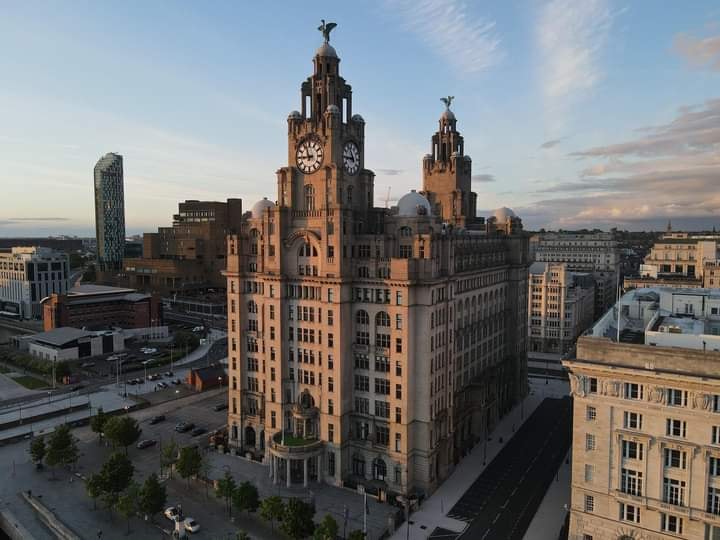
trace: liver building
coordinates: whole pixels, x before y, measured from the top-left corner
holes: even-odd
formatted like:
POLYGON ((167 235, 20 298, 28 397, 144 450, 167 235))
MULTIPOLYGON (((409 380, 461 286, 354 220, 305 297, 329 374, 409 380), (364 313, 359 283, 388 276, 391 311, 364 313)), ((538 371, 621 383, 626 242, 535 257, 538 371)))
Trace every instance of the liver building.
POLYGON ((340 76, 340 60, 328 37, 335 24, 322 24, 325 41, 315 53, 312 74, 301 86, 301 108, 287 116, 288 163, 277 171, 277 201, 260 200, 243 216, 240 234, 228 236, 227 275, 229 351, 229 443, 235 452, 263 460, 275 482, 290 486, 319 482, 363 488, 380 498, 430 493, 451 473, 455 465, 526 392, 526 357, 528 241, 519 218, 506 208, 487 219, 476 217, 476 194, 471 191, 471 164, 448 96, 428 153, 423 159, 423 190, 406 193, 391 209, 374 207, 374 174, 365 164, 365 121, 353 112, 352 87, 340 76))

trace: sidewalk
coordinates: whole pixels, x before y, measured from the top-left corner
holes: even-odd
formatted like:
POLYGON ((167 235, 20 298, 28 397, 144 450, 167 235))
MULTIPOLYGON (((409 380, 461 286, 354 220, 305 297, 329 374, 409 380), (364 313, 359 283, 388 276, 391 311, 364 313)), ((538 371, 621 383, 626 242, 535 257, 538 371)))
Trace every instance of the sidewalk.
MULTIPOLYGON (((486 467, 483 463, 484 448, 482 441, 460 462, 454 471, 428 499, 421 505, 420 509, 409 516, 411 521, 409 537, 407 531, 407 522, 403 523, 391 538, 395 540, 403 540, 407 538, 414 540, 426 540, 437 526, 460 534, 468 524, 462 521, 447 517, 447 513, 480 475, 486 467)), ((532 413, 545 397, 562 397, 568 394, 570 385, 565 381, 550 379, 546 385, 544 379, 529 379, 530 393, 524 400, 523 421, 520 417, 521 410, 520 403, 502 419, 490 435, 492 440, 488 442, 486 464, 490 464, 494 458, 513 436, 513 426, 517 429, 532 413), (498 442, 502 436, 503 443, 498 442)))
POLYGON ((552 483, 534 517, 523 540, 556 540, 562 527, 570 505, 571 461, 570 451, 558 471, 557 480, 552 483))

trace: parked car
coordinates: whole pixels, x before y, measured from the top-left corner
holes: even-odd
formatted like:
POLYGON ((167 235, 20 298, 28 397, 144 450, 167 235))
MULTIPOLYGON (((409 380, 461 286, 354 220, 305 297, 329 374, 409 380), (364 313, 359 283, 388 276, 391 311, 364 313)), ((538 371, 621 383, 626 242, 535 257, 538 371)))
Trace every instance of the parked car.
POLYGON ((182 384, 182 381, 178 378, 177 378, 172 381, 173 386, 174 385, 178 385, 182 384))
POLYGON ((191 436, 195 437, 206 433, 207 429, 203 427, 196 427, 190 432, 191 436))
POLYGON ((143 379, 137 378, 133 380, 137 381, 136 382, 136 384, 142 384, 144 382, 143 379))
POLYGON ((213 410, 216 411, 220 411, 228 409, 228 404, 226 403, 218 403, 214 405, 213 410))
POLYGON ((193 533, 197 532, 201 529, 200 528, 199 524, 191 517, 189 517, 184 520, 184 527, 186 531, 193 533))
POLYGON ((163 375, 169 378, 173 376, 173 372, 169 371, 165 371, 163 375))
POLYGON ((195 424, 190 422, 181 422, 177 424, 176 423, 175 430, 176 432, 183 433, 187 432, 191 430, 195 427, 195 424))
POLYGON ((162 415, 157 415, 152 417, 149 422, 152 425, 158 424, 166 419, 164 415, 160 414, 162 415))
POLYGON ((168 388, 169 386, 168 384, 162 381, 161 381, 157 383, 157 387, 162 388, 160 389, 168 388))
POLYGON ((136 444, 138 449, 144 449, 150 447, 151 447, 157 444, 157 441, 153 439, 146 439, 141 441, 136 444))
POLYGON ((135 385, 137 384, 137 380, 136 379, 132 379, 128 381, 127 380, 128 384, 135 385))
POLYGON ((163 512, 166 518, 172 521, 175 521, 175 518, 179 516, 179 512, 177 508, 175 507, 168 507, 163 512))

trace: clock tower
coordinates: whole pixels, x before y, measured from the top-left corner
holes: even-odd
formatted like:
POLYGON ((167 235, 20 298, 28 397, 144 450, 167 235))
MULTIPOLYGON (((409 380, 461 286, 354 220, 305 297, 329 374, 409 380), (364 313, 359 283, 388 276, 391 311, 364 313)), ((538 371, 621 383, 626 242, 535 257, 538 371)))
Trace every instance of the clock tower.
POLYGON ((313 60, 314 72, 301 86, 301 110, 291 112, 288 117, 288 165, 278 171, 278 206, 309 213, 330 209, 347 210, 363 212, 372 208, 374 196, 373 187, 374 174, 364 168, 364 121, 361 115, 352 115, 352 89, 339 74, 340 60, 334 48, 329 44, 330 32, 336 24, 323 22, 320 28, 324 36, 324 42, 318 49, 313 60))

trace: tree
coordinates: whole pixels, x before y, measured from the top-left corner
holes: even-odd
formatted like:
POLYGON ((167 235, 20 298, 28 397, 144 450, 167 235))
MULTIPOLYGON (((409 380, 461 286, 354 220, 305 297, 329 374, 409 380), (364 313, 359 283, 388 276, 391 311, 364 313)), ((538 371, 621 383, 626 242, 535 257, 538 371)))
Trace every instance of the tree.
POLYGON ((273 530, 275 521, 281 520, 283 517, 285 504, 284 506, 282 499, 278 496, 271 496, 264 499, 260 505, 260 515, 264 520, 269 521, 273 530))
POLYGON ((251 540, 249 534, 244 531, 241 530, 236 533, 236 537, 235 540, 251 540))
POLYGON ((129 416, 125 415, 120 417, 113 417, 107 420, 104 427, 105 436, 112 442, 114 446, 121 446, 125 448, 125 452, 127 455, 127 447, 135 443, 139 438, 142 431, 138 424, 137 420, 129 416))
POLYGON ((93 509, 95 510, 97 507, 97 498, 101 497, 103 494, 105 486, 105 481, 101 474, 97 473, 87 478, 85 482, 86 490, 88 494, 93 500, 93 509))
POLYGON ((160 483, 156 474, 152 473, 145 481, 140 491, 139 502, 139 510, 144 514, 152 517, 162 511, 165 506, 167 498, 166 490, 165 486, 160 483))
POLYGON ((313 534, 315 526, 313 519, 315 511, 311 505, 297 498, 291 498, 285 506, 280 529, 291 538, 297 540, 307 537, 313 534))
POLYGON ((313 540, 335 540, 338 534, 339 528, 337 522, 331 515, 327 514, 316 528, 313 534, 313 540))
POLYGON ((104 464, 99 474, 100 474, 103 480, 103 499, 108 508, 112 508, 117 502, 120 493, 126 489, 132 480, 134 472, 134 468, 127 456, 119 452, 114 452, 104 464))
POLYGON ((33 463, 35 463, 38 468, 41 466, 46 454, 46 448, 45 441, 43 436, 33 438, 30 444, 29 451, 33 463))
POLYGON ((161 469, 165 467, 169 467, 169 475, 172 479, 172 466, 177 462, 178 456, 178 446, 174 439, 171 439, 168 444, 161 446, 161 469))
POLYGON ((353 530, 348 536, 348 540, 364 540, 365 538, 365 534, 360 530, 353 530))
POLYGON ((227 471, 225 471, 223 478, 219 479, 215 491, 216 497, 220 498, 224 498, 226 510, 231 516, 231 509, 230 500, 236 488, 236 484, 231 474, 227 471))
POLYGON ((255 485, 247 481, 243 481, 235 490, 232 495, 232 501, 237 510, 241 512, 243 511, 254 512, 259 508, 259 498, 258 491, 255 485))
POLYGON ((175 333, 174 340, 174 347, 181 351, 187 348, 188 352, 195 350, 199 345, 199 338, 193 332, 182 330, 175 333))
POLYGON ((181 477, 187 480, 188 488, 190 477, 195 476, 200 472, 202 465, 202 456, 199 451, 198 448, 193 446, 194 447, 185 447, 180 450, 180 454, 176 464, 176 468, 181 477))
POLYGON ((54 469, 57 465, 66 466, 71 465, 78 461, 79 455, 75 437, 71 434, 70 428, 64 424, 57 427, 49 438, 46 454, 46 463, 53 468, 53 478, 55 477, 54 473, 54 469))
POLYGON ((127 524, 127 534, 130 535, 130 519, 138 513, 138 504, 140 488, 137 482, 131 480, 124 492, 119 496, 117 501, 116 506, 121 515, 126 518, 127 524))
POLYGON ((98 434, 99 442, 102 440, 104 428, 109 418, 104 412, 103 408, 100 406, 97 410, 96 415, 92 417, 90 424, 93 432, 98 434))

